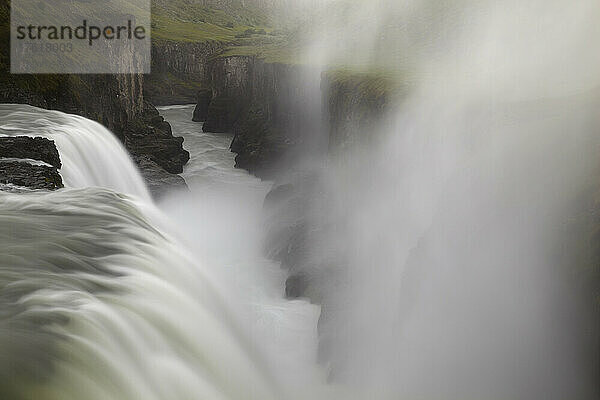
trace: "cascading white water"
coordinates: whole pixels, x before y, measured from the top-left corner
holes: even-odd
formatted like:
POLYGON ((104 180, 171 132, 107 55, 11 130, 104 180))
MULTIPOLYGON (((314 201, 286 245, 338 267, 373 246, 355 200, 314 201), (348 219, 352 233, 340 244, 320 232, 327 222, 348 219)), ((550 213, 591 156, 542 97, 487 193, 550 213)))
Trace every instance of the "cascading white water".
POLYGON ((56 111, 40 109, 29 105, 16 105, 0 104, 0 136, 18 136, 43 137, 55 141, 63 165, 60 172, 64 182, 65 187, 76 188, 81 188, 94 186, 112 189, 118 192, 130 194, 148 201, 150 196, 141 176, 137 173, 134 165, 124 150, 122 145, 113 134, 100 124, 85 118, 56 111))
POLYGON ((277 388, 269 379, 266 368, 257 363, 236 327, 220 288, 216 287, 207 268, 198 267, 182 248, 152 226, 146 215, 152 211, 110 191, 96 189, 77 189, 42 195, 2 194, 0 198, 0 242, 2 257, 0 272, 3 300, 0 339, 4 360, 1 373, 5 398, 86 399, 222 399, 237 398, 278 399, 277 388))
MULTIPOLYGON (((2 129, 12 134, 39 133, 56 141, 63 157, 65 178, 83 188, 67 188, 54 193, 0 193, 0 390, 1 399, 95 400, 112 399, 262 399, 305 398, 304 393, 319 386, 320 378, 314 362, 316 352, 314 336, 318 309, 304 302, 287 302, 282 298, 282 271, 261 257, 256 232, 248 226, 248 199, 255 196, 254 206, 261 207, 260 197, 268 187, 246 174, 239 174, 239 183, 246 179, 255 195, 238 192, 241 203, 224 207, 218 193, 198 191, 203 197, 180 195, 162 207, 174 215, 170 221, 145 196, 145 188, 125 195, 112 191, 127 182, 143 182, 125 153, 104 128, 82 118, 23 106, 2 105, 2 129), (77 164, 86 154, 96 162, 77 164), (182 242, 190 243, 195 252, 187 251, 182 242), (107 152, 111 157, 103 157, 95 152, 107 152), (87 148, 103 143, 105 148, 87 148), (92 187, 102 184, 111 189, 92 187), (72 154, 77 148, 83 155, 72 154)), ((195 124, 189 138, 201 133, 201 125, 195 124)), ((193 110, 188 107, 186 120, 193 110)), ((220 153, 229 154, 226 147, 220 153)))

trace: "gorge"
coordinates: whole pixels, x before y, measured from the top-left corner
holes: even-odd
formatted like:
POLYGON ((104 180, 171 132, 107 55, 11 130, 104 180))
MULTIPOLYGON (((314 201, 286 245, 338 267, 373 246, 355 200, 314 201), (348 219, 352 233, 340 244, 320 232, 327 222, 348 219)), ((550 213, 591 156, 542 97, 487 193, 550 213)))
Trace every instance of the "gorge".
MULTIPOLYGON (((0 397, 8 399, 433 399, 595 399, 600 393, 598 183, 600 57, 588 47, 600 36, 596 21, 600 8, 593 0, 570 1, 368 1, 157 0, 152 3, 152 73, 148 75, 10 75, 7 43, 0 48, 0 362, 0 397)), ((8 40, 9 2, 0 0, 1 35, 8 40)))

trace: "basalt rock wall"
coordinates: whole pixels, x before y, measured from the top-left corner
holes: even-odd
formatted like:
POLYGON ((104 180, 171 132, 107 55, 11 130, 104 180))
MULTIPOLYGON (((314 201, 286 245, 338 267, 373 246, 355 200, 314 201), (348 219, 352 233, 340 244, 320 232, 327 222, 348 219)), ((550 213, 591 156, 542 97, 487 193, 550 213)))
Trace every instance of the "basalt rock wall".
POLYGON ((198 91, 210 87, 210 61, 223 50, 223 44, 215 41, 198 42, 155 41, 152 47, 152 72, 147 78, 145 83, 144 92, 147 100, 156 105, 189 104, 196 102, 198 91))
POLYGON ((237 154, 236 166, 247 170, 260 177, 272 177, 276 168, 288 157, 292 157, 303 150, 323 148, 317 144, 323 133, 321 127, 320 81, 318 71, 302 66, 267 62, 255 56, 235 56, 216 58, 210 65, 212 98, 208 109, 204 130, 210 132, 234 132, 234 138, 231 148, 237 154))

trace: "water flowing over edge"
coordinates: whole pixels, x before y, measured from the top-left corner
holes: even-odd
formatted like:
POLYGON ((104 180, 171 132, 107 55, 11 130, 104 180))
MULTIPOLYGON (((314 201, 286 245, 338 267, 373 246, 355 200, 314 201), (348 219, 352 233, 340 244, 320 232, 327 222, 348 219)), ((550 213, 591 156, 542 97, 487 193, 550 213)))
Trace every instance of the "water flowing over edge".
MULTIPOLYGON (((286 305, 282 301, 263 297, 252 309, 251 318, 244 317, 217 265, 208 266, 183 247, 172 222, 150 202, 140 176, 123 149, 106 129, 84 118, 23 106, 2 105, 2 132, 14 135, 44 136, 56 141, 64 166, 61 172, 69 188, 52 193, 0 194, 0 228, 2 301, 0 335, 1 348, 12 350, 2 355, 5 361, 0 371, 0 394, 7 398, 90 399, 138 398, 151 399, 199 398, 214 399, 269 399, 292 398, 314 388, 288 387, 284 396, 281 375, 269 362, 282 357, 269 358, 253 336, 277 328, 280 323, 257 328, 246 324, 256 317, 295 308, 300 320, 314 312, 296 301, 286 305), (119 194, 111 190, 126 187, 128 194, 119 194), (87 157, 94 161, 80 163, 87 157)), ((179 198, 179 205, 194 209, 194 198, 179 198)), ((315 325, 315 316, 304 321, 315 325)))
POLYGON ((98 123, 82 117, 51 110, 46 110, 26 105, 14 105, 0 104, 0 136, 16 136, 43 137, 55 141, 63 165, 60 172, 66 187, 74 188, 95 187, 101 187, 132 195, 148 201, 150 196, 142 178, 120 142, 110 131, 98 123))

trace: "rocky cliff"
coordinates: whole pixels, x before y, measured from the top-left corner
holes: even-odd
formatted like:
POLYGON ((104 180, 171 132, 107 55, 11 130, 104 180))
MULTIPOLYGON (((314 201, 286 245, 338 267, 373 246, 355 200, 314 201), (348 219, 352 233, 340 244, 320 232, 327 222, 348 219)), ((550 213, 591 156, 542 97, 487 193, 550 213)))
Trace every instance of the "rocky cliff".
POLYGON ((210 74, 209 65, 212 58, 223 50, 223 44, 217 41, 194 42, 161 40, 153 42, 152 51, 152 72, 145 81, 144 92, 146 99, 156 105, 186 104, 195 103, 198 91, 210 87, 210 74))
POLYGON ((329 71, 322 74, 322 82, 324 110, 328 123, 329 141, 329 151, 334 152, 341 151, 346 148, 371 142, 377 137, 377 132, 384 127, 380 125, 385 122, 384 116, 386 110, 399 94, 399 85, 391 78, 381 74, 361 73, 355 73, 344 71, 329 71))
POLYGON ((236 153, 236 166, 247 170, 260 177, 272 177, 274 170, 284 158, 292 157, 303 149, 313 148, 318 149, 317 140, 321 135, 321 110, 319 88, 319 76, 317 71, 307 67, 277 63, 269 63, 255 56, 233 56, 215 58, 210 65, 210 75, 212 98, 208 107, 204 130, 210 132, 234 132, 234 139, 230 148, 236 153))

